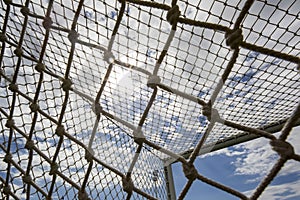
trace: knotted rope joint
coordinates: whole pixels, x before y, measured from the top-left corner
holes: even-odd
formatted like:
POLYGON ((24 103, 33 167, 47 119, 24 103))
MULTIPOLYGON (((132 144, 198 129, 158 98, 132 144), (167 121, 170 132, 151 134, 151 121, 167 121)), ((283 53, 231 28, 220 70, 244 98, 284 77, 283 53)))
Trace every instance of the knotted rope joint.
POLYGON ((178 22, 178 21, 180 14, 179 6, 177 5, 174 6, 170 9, 169 10, 167 13, 167 21, 172 25, 178 22))
POLYGON ((4 160, 3 161, 7 163, 10 163, 12 160, 12 155, 13 154, 9 153, 4 156, 4 160))
POLYGON ((241 43, 242 43, 243 39, 242 30, 240 29, 236 29, 238 30, 232 30, 234 31, 225 34, 226 41, 226 45, 229 46, 230 46, 231 49, 235 49, 238 48, 241 43))
POLYGON ((30 184, 32 181, 32 179, 30 175, 26 175, 22 177, 23 182, 27 184, 30 184))
POLYGON ((187 164, 184 163, 183 166, 183 171, 187 179, 192 180, 192 181, 196 179, 198 174, 197 170, 195 169, 194 165, 189 163, 187 164))
POLYGON ((51 18, 49 17, 45 17, 43 23, 42 24, 45 29, 48 30, 50 29, 53 23, 51 18))
POLYGON ((103 58, 105 62, 106 61, 108 64, 112 64, 115 60, 115 58, 112 52, 110 51, 105 51, 104 54, 103 58))
POLYGON ((28 140, 25 145, 25 148, 29 150, 32 150, 34 147, 34 141, 32 140, 28 140))
POLYGON ((141 127, 139 127, 133 132, 134 138, 134 140, 137 144, 142 145, 145 141, 146 139, 143 133, 142 132, 141 127))
POLYGON ((144 143, 146 139, 141 137, 134 137, 134 141, 138 144, 141 145, 144 143))
POLYGON ((10 194, 11 193, 11 189, 10 186, 5 186, 3 189, 3 193, 6 195, 10 194))
POLYGON ((41 73, 42 72, 45 70, 45 65, 41 63, 39 63, 35 66, 35 70, 36 70, 41 73))
POLYGON ((123 177, 122 179, 122 183, 123 189, 124 191, 130 194, 131 193, 132 193, 134 186, 131 178, 130 177, 126 178, 128 177, 123 177))
POLYGON ((78 194, 78 199, 81 200, 88 200, 91 198, 88 198, 88 196, 86 192, 84 191, 79 191, 78 194))
POLYGON ((92 162, 93 160, 93 156, 94 152, 87 150, 85 152, 85 158, 88 162, 92 162))
POLYGON ((97 116, 101 114, 102 110, 102 107, 99 102, 95 102, 95 103, 92 108, 93 111, 97 116))
POLYGON ((75 30, 70 30, 69 35, 68 33, 68 38, 71 43, 73 43, 77 42, 79 35, 75 30))
POLYGON ((11 83, 8 88, 10 90, 13 92, 17 92, 18 90, 18 86, 16 84, 12 83, 11 83))
POLYGON ((160 77, 156 75, 151 75, 151 77, 150 75, 147 83, 147 86, 151 88, 155 88, 161 81, 160 77))
POLYGON ((4 2, 7 6, 8 5, 12 3, 12 0, 4 0, 4 2))
POLYGON ((218 110, 214 108, 212 108, 210 104, 206 104, 208 105, 203 106, 202 114, 207 117, 208 121, 212 122, 210 121, 220 122, 221 120, 218 110))
POLYGON ((285 159, 292 157, 290 156, 294 155, 294 150, 293 146, 289 143, 288 142, 277 139, 276 140, 272 140, 270 141, 270 145, 271 145, 273 150, 277 152, 282 158, 287 158, 285 159))
POLYGON ((21 57, 23 54, 23 50, 21 48, 17 47, 14 51, 14 53, 17 57, 21 57))
POLYGON ((72 83, 70 79, 64 79, 62 84, 62 88, 65 92, 69 90, 70 90, 72 83))
POLYGON ((37 103, 33 103, 29 106, 32 112, 37 112, 39 108, 39 105, 37 103))
POLYGON ((63 125, 59 125, 57 128, 55 133, 59 136, 61 137, 64 136, 65 132, 64 126, 63 125))
POLYGON ((23 6, 20 11, 21 11, 21 13, 25 16, 29 15, 30 13, 30 11, 28 7, 24 6, 23 6))
POLYGON ((52 163, 51 166, 49 174, 52 175, 56 174, 58 170, 59 167, 57 163, 55 162, 56 163, 52 163))
POLYGON ((7 128, 13 128, 14 124, 15 124, 13 119, 8 119, 5 125, 7 128))

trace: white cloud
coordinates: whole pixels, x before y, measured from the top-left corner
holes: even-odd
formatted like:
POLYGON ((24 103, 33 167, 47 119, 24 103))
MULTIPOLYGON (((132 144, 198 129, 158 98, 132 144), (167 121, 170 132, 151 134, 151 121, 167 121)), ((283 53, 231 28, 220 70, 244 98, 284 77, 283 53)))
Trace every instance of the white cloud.
MULTIPOLYGON (((239 175, 258 175, 262 177, 272 168, 276 161, 278 157, 277 152, 273 151, 270 144, 269 145, 269 140, 263 139, 262 138, 256 140, 238 145, 234 148, 243 149, 244 153, 240 156, 234 161, 232 163, 236 168, 235 173, 239 175)), ((300 147, 297 143, 300 139, 300 135, 298 134, 300 127, 296 127, 292 132, 288 140, 294 147, 296 153, 300 151, 300 147)), ((285 166, 281 171, 280 175, 285 175, 299 171, 299 163, 295 162, 287 162, 285 166)))
MULTIPOLYGON (((279 158, 278 154, 272 149, 268 139, 260 138, 255 140, 240 144, 233 147, 220 150, 209 154, 203 155, 203 157, 218 155, 226 155, 235 159, 230 163, 235 167, 234 174, 236 175, 240 175, 252 177, 244 183, 259 183, 269 172, 279 158)), ((284 198, 288 198, 299 196, 300 194, 299 188, 300 180, 295 181, 278 185, 269 185, 260 198, 263 199, 281 199, 283 198, 280 194, 285 195, 284 198)), ((300 163, 293 160, 289 160, 280 171, 276 177, 279 177, 297 174, 300 175, 299 171, 300 163)), ((297 144, 300 140, 300 134, 299 136, 300 126, 293 129, 288 138, 288 140, 294 147, 294 151, 299 154, 300 150, 300 146, 297 144)), ((245 194, 250 196, 253 192, 253 190, 244 192, 245 194)), ((281 134, 279 133, 274 134, 278 137, 281 134)))
MULTIPOLYGON (((300 189, 299 191, 300 180, 295 181, 278 185, 271 185, 267 187, 267 188, 262 194, 259 198, 260 199, 266 199, 279 200, 291 198, 295 197, 299 198, 300 196, 300 189)), ((253 192, 253 190, 249 190, 251 191, 247 191, 243 193, 247 195, 247 196, 251 196, 251 195, 253 192)))
MULTIPOLYGON (((236 167, 235 172, 236 175, 257 175, 262 178, 266 173, 266 172, 272 168, 276 161, 279 157, 277 153, 273 151, 270 144, 268 140, 264 138, 260 138, 255 140, 240 144, 235 146, 231 148, 222 149, 218 151, 210 153, 206 155, 203 155, 203 157, 218 155, 225 155, 230 157, 237 156, 231 164, 236 167)), ((294 151, 299 154, 300 148, 297 143, 300 139, 300 135, 296 133, 300 132, 300 127, 296 127, 290 134, 288 140, 294 147, 294 151)), ((281 170, 280 175, 285 175, 299 171, 299 163, 290 161, 285 164, 285 167, 281 170)), ((280 135, 277 132, 276 136, 280 135)))

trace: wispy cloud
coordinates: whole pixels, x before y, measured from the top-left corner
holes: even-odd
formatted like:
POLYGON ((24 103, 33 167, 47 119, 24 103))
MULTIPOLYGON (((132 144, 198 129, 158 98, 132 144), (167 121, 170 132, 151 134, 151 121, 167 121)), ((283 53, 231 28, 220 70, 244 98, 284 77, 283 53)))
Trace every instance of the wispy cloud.
MULTIPOLYGON (((219 155, 224 155, 232 158, 233 160, 230 165, 234 166, 234 173, 237 176, 245 176, 247 180, 243 183, 246 184, 253 183, 258 184, 267 174, 274 165, 276 161, 279 157, 277 153, 272 149, 268 139, 260 138, 255 140, 240 144, 233 147, 227 148, 202 156, 205 157, 219 155)), ((300 197, 300 193, 299 189, 300 179, 295 181, 291 180, 289 183, 285 183, 281 184, 275 183, 268 186, 266 190, 261 197, 261 199, 283 199, 283 194, 285 199, 296 197, 300 197)), ((294 161, 288 161, 281 170, 278 175, 277 178, 293 176, 300 176, 299 169, 299 163, 294 161)), ((300 139, 300 135, 296 133, 300 132, 300 127, 294 128, 289 137, 288 140, 294 147, 295 152, 298 153, 300 152, 300 146, 297 144, 300 139)), ((243 192, 248 195, 252 194, 253 190, 249 191, 243 192)), ((279 133, 275 134, 279 136, 279 133)))
MULTIPOLYGON (((299 191, 300 180, 298 180, 293 182, 276 185, 271 185, 263 192, 261 197, 259 198, 262 199, 270 199, 274 200, 291 199, 295 199, 295 200, 300 198, 300 189, 299 191)), ((251 195, 253 191, 251 190, 244 192, 245 194, 249 196, 251 195)))

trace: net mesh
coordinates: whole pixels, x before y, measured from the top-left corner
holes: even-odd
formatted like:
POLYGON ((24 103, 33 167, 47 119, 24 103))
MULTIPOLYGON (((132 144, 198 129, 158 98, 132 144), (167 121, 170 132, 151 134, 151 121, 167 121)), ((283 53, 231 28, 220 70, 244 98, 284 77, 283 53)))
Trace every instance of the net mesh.
POLYGON ((187 182, 177 199, 183 199, 194 181, 201 181, 227 192, 242 199, 257 199, 287 161, 292 159, 300 162, 300 156, 295 153, 291 144, 286 141, 292 127, 299 124, 300 107, 299 102, 299 40, 299 1, 262 1, 258 0, 228 1, 219 0, 199 1, 162 0, 157 1, 121 0, 117 1, 69 0, 0 0, 0 39, 1 45, 0 66, 0 117, 1 121, 0 142, 0 178, 1 186, 0 195, 3 199, 171 199, 167 166, 174 162, 181 162, 187 182), (264 137, 270 140, 270 144, 280 157, 267 176, 249 198, 238 191, 203 176, 196 170, 193 164, 198 155, 251 138, 264 137), (277 138, 269 132, 281 130, 281 135, 277 138))

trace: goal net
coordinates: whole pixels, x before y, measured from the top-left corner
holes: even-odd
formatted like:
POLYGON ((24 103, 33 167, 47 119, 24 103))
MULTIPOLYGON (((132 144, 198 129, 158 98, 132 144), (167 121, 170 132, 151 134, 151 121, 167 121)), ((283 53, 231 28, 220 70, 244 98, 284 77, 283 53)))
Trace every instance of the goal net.
POLYGON ((242 199, 257 199, 288 160, 300 161, 300 156, 295 153, 292 145, 286 141, 293 127, 300 124, 299 83, 300 53, 299 18, 300 2, 296 0, 286 1, 243 0, 239 1, 215 0, 200 1, 184 0, 114 0, 108 1, 90 0, 0 0, 0 122, 0 199, 11 199, 184 199, 194 181, 201 181, 242 199), (200 155, 259 137, 268 138, 274 151, 278 153, 279 159, 269 173, 250 196, 200 174, 194 166, 194 161, 200 155), (186 178, 186 184, 175 198, 171 167, 173 162, 180 162, 186 178), (281 136, 275 137, 272 133, 279 131, 281 136))

